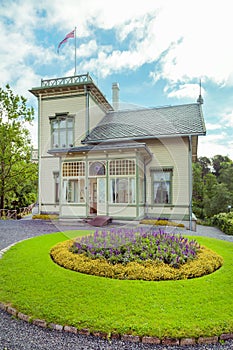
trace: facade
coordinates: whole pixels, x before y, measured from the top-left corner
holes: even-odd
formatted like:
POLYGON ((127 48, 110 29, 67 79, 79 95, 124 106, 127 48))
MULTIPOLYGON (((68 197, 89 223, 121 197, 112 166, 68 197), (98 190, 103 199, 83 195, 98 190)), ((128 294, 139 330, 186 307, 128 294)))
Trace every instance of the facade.
POLYGON ((93 217, 97 215, 106 215, 119 220, 138 220, 145 217, 168 217, 172 219, 188 222, 191 229, 192 217, 192 162, 196 160, 197 154, 198 136, 205 135, 205 129, 200 96, 197 103, 166 107, 130 110, 118 110, 119 87, 116 83, 112 85, 113 97, 112 106, 93 81, 89 74, 71 77, 46 80, 41 80, 41 86, 30 90, 38 99, 38 124, 39 196, 39 213, 58 213, 61 219, 81 219, 93 217))

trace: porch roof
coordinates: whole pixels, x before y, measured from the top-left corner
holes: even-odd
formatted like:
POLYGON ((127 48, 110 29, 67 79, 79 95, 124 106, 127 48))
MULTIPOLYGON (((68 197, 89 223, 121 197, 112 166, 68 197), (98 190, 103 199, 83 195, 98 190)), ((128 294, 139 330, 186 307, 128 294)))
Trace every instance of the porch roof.
POLYGON ((107 142, 96 145, 88 145, 82 146, 72 147, 68 149, 67 148, 57 149, 59 148, 49 150, 48 153, 52 155, 60 156, 61 157, 69 155, 72 155, 76 153, 80 153, 83 154, 91 152, 108 152, 112 151, 117 152, 125 152, 134 150, 135 152, 138 151, 142 154, 145 159, 149 161, 151 159, 152 155, 151 151, 149 149, 145 143, 134 142, 132 141, 130 142, 119 142, 111 143, 107 142))
POLYGON ((159 138, 179 136, 201 135, 205 135, 206 131, 201 106, 199 103, 192 103, 183 105, 141 109, 135 110, 128 110, 108 112, 99 124, 94 128, 91 131, 83 141, 83 143, 91 144, 105 141, 137 139, 159 138))

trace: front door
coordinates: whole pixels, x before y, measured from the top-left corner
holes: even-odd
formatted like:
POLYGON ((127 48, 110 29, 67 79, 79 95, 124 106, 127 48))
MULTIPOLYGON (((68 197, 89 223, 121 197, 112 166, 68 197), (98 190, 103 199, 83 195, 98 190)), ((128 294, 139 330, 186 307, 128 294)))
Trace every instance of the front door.
POLYGON ((89 180, 89 204, 90 214, 97 214, 97 180, 96 178, 92 178, 90 179, 89 180))

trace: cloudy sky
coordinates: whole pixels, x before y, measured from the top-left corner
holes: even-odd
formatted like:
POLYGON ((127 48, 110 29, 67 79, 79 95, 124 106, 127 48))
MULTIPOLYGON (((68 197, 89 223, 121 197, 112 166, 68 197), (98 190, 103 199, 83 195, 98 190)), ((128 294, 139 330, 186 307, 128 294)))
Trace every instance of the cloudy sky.
MULTIPOLYGON (((196 102, 199 94, 199 82, 201 78, 204 102, 203 109, 208 135, 200 137, 198 155, 211 157, 217 154, 227 155, 233 160, 233 50, 232 39, 233 27, 232 0, 147 0, 141 1, 119 0, 115 1, 105 0, 0 0, 0 86, 4 87, 8 82, 14 92, 26 97, 29 105, 36 107, 37 103, 36 98, 27 91, 32 88, 39 86, 41 79, 74 75, 74 39, 70 39, 57 51, 58 43, 77 26, 77 75, 89 72, 101 90, 111 102, 111 86, 114 81, 120 84, 120 99, 123 104, 144 107, 152 107, 196 102)), ((36 144, 36 120, 32 130, 33 139, 36 144)))

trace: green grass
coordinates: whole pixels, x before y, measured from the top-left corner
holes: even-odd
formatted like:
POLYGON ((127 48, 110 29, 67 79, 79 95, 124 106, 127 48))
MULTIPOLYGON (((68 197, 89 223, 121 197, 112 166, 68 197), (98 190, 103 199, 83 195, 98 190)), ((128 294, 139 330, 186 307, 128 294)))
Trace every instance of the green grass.
POLYGON ((233 243, 201 237, 194 237, 198 242, 214 250, 224 258, 224 264, 221 269, 210 275, 192 280, 151 282, 143 281, 116 280, 82 274, 59 267, 50 258, 49 252, 51 247, 64 240, 80 235, 89 233, 91 231, 68 231, 68 232, 45 235, 24 241, 16 245, 6 252, 0 262, 0 301, 11 304, 21 312, 50 322, 98 331, 157 336, 161 338, 166 336, 173 337, 193 337, 217 335, 233 331, 233 266, 232 262, 233 250, 233 243))

